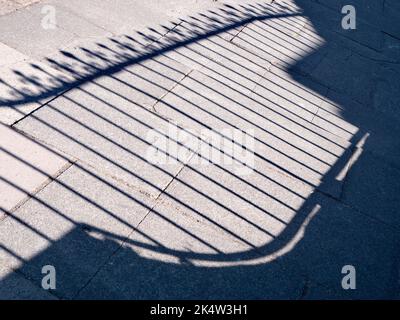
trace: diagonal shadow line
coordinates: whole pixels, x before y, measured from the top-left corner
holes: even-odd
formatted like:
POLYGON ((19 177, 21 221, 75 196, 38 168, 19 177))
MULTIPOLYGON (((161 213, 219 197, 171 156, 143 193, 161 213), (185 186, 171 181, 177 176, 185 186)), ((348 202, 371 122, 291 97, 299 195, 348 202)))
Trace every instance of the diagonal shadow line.
MULTIPOLYGON (((9 248, 0 243, 0 249, 3 250, 14 257, 15 258, 21 262, 25 264, 28 263, 28 260, 27 260, 9 248)), ((7 212, 6 210, 1 207, 0 206, 0 210, 4 210, 2 211, 7 212)), ((10 269, 12 269, 11 267, 10 269)))
MULTIPOLYGON (((317 43, 314 43, 315 46, 313 47, 293 37, 293 35, 289 34, 286 33, 279 29, 272 26, 270 25, 273 24, 277 24, 281 26, 278 22, 283 22, 286 20, 273 19, 275 20, 269 20, 268 23, 264 21, 257 21, 260 23, 265 26, 273 29, 291 39, 300 43, 305 46, 309 47, 311 51, 312 50, 321 45, 321 42, 317 43)), ((232 43, 233 40, 243 32, 245 32, 243 28, 238 34, 236 34, 234 38, 228 41, 232 43)), ((204 27, 202 27, 198 24, 195 24, 188 21, 184 21, 189 24, 197 26, 199 28, 204 29, 204 27)), ((259 35, 263 38, 267 38, 262 34, 254 30, 252 31, 256 33, 259 35)), ((288 41, 276 35, 276 33, 275 32, 275 36, 280 38, 280 39, 285 42, 289 42, 288 41)), ((197 21, 201 24, 202 22, 203 21, 197 18, 192 19, 197 21)), ((251 25, 259 28, 261 27, 256 24, 258 23, 252 23, 251 25)), ((246 27, 249 28, 250 24, 248 24, 247 23, 246 27)), ((302 50, 307 54, 310 52, 302 50)), ((291 30, 290 29, 291 33, 296 32, 292 30, 291 30)), ((205 15, 202 15, 206 18, 209 18, 205 15)), ((214 13, 215 15, 219 15, 218 13, 214 13)), ((221 38, 220 34, 217 36, 221 38)), ((243 47, 240 48, 244 49, 243 47)))
MULTIPOLYGON (((260 3, 257 8, 250 4, 247 8, 246 6, 239 4, 239 7, 248 12, 250 12, 250 14, 254 14, 258 10, 264 10, 269 13, 274 14, 282 12, 282 11, 277 10, 279 9, 275 7, 275 4, 271 5, 272 4, 267 4, 263 7, 260 3), (250 9, 248 7, 251 7, 255 9, 250 9)), ((304 21, 302 21, 297 17, 288 17, 283 20, 279 20, 281 26, 285 25, 285 28, 291 31, 292 32, 296 32, 296 34, 299 30, 299 24, 303 23, 304 25, 304 21)), ((320 39, 312 35, 313 38, 319 41, 320 39)), ((225 12, 225 13, 230 11, 228 11, 223 9, 220 11, 225 12)), ((226 6, 234 9, 237 9, 229 5, 226 6)), ((222 16, 219 14, 214 12, 214 14, 222 16)))
MULTIPOLYGON (((263 60, 265 60, 265 57, 258 56, 256 52, 247 50, 245 47, 238 45, 240 49, 258 57, 263 60)), ((220 47, 222 47, 228 51, 229 51, 233 52, 228 48, 224 47, 219 43, 217 43, 210 38, 206 40, 208 41, 215 44, 220 47)), ((195 44, 215 53, 218 54, 216 51, 197 42, 195 44)), ((257 47, 259 50, 265 53, 278 59, 280 59, 279 58, 268 52, 262 49, 257 47)), ((243 65, 241 65, 241 68, 243 68, 249 71, 254 72, 254 71, 250 69, 243 65)), ((236 64, 238 63, 230 59, 226 56, 222 57, 228 60, 236 64)), ((239 53, 235 52, 233 53, 237 55, 247 60, 248 60, 248 58, 241 56, 239 53)), ((242 40, 250 45, 255 46, 255 45, 247 41, 248 40, 240 39, 242 40)), ((306 111, 311 112, 300 105, 296 105, 300 108, 305 110, 306 111)), ((189 28, 185 28, 185 26, 186 25, 182 24, 178 27, 181 27, 187 29, 185 30, 190 30, 189 28)), ((250 81, 255 81, 243 75, 240 76, 242 76, 250 81)), ((175 29, 170 32, 172 33, 176 33, 180 32, 175 29)), ((243 31, 238 35, 235 37, 240 38, 241 33, 245 34, 245 31, 243 31)), ((273 49, 278 52, 284 54, 279 50, 275 48, 273 49)), ((200 28, 204 30, 205 29, 200 27, 197 25, 193 25, 200 28)), ((194 51, 199 54, 201 54, 201 53, 192 49, 194 51)), ((255 40, 260 41, 253 37, 251 37, 255 40)), ((252 61, 250 62, 256 64, 256 62, 252 61)), ((246 29, 250 28, 248 25, 246 29)), ((313 104, 315 103, 311 102, 309 103, 313 104)), ((218 62, 220 61, 216 61, 214 62, 218 62)), ((261 35, 264 37, 266 36, 261 35)), ((285 97, 281 97, 284 98, 285 100, 285 97)), ((197 31, 192 31, 195 32, 197 31)))
MULTIPOLYGON (((187 148, 191 151, 195 152, 194 151, 181 143, 168 136, 167 136, 156 128, 152 127, 122 110, 117 107, 113 105, 84 89, 79 89, 84 93, 101 102, 113 109, 118 111, 123 115, 134 121, 139 123, 144 126, 145 126, 151 130, 155 130, 162 135, 169 138, 174 141, 181 144, 183 147, 187 148)), ((168 119, 165 118, 156 113, 152 112, 146 108, 123 96, 114 92, 112 93, 120 97, 145 111, 151 115, 155 116, 163 121, 168 122, 168 119)), ((258 171, 254 168, 253 170, 257 173, 264 176, 267 179, 273 182, 283 188, 299 197, 304 198, 299 194, 267 176, 263 175, 263 173, 258 171)), ((198 139, 199 137, 192 132, 181 126, 176 124, 173 125, 192 136, 193 138, 198 139)), ((238 179, 249 184, 249 182, 231 172, 227 171, 229 173, 238 179)), ((63 97, 67 99, 76 104, 80 104, 71 98, 65 96, 63 97)), ((241 164, 246 165, 246 164, 228 154, 234 160, 241 164)), ((259 191, 264 193, 266 192, 262 190, 253 185, 250 184, 259 191)), ((105 87, 96 83, 93 83, 96 85, 107 90, 108 88, 105 87)), ((221 151, 212 145, 211 147, 218 151, 221 151)), ((228 169, 220 167, 220 168, 225 171, 228 169)), ((199 138, 204 142, 207 143, 209 142, 199 138)), ((200 153, 195 153, 200 156, 203 157, 200 153)), ((217 163, 212 163, 219 166, 217 163)))
MULTIPOLYGON (((119 236, 120 241, 126 241, 132 232, 137 232, 160 247, 164 247, 163 244, 138 229, 141 221, 135 227, 117 216, 112 212, 78 192, 57 179, 56 183, 101 210, 107 213, 121 223, 130 228, 130 233, 125 236, 119 236)), ((42 200, 35 194, 33 194, 9 180, 1 176, 0 175, 0 180, 8 184, 17 190, 24 193, 31 198, 45 207, 74 225, 79 226, 83 229, 87 229, 92 230, 97 229, 96 227, 87 225, 76 221, 60 211, 60 210, 42 200)), ((145 207, 149 211, 144 215, 146 216, 151 212, 163 219, 187 234, 218 253, 223 253, 210 244, 181 227, 169 219, 160 214, 151 207, 134 198, 129 195, 125 195, 131 200, 145 207)), ((49 238, 38 230, 17 217, 16 215, 9 211, 0 207, 7 215, 7 216, 23 225, 36 234, 46 240, 53 243, 58 242, 49 238)), ((74 165, 97 179, 102 180, 101 178, 75 163, 74 165)), ((39 171, 41 170, 31 165, 20 158, 16 157, 16 159, 28 165, 35 170, 39 171)), ((114 185, 107 183, 107 185, 115 189, 117 189, 114 185)), ((9 155, 13 155, 10 152, 9 155)), ((41 172, 41 173, 45 174, 47 173, 41 172)), ((102 232, 106 232, 104 229, 102 232)))

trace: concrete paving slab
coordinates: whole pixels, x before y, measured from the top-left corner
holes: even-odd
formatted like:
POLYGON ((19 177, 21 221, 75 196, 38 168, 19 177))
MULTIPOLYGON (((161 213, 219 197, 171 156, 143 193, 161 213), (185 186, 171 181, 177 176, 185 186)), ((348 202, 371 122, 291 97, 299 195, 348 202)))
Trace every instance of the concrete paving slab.
POLYGON ((68 160, 50 151, 18 133, 12 129, 0 123, 0 145, 1 149, 0 158, 0 173, 1 179, 0 186, 0 206, 3 215, 12 210, 19 204, 29 197, 12 185, 13 184, 31 193, 35 193, 44 185, 49 182, 49 177, 54 177, 69 164, 68 160), (36 166, 43 172, 39 172, 31 168, 30 165, 36 166))
POLYGON ((2 31, 0 37, 0 41, 11 47, 32 58, 41 58, 53 52, 55 52, 73 40, 76 36, 72 33, 60 28, 42 28, 42 21, 45 15, 41 13, 41 4, 39 3, 34 5, 35 10, 26 9, 18 11, 11 15, 2 16, 0 19, 0 27, 2 31))
POLYGON ((0 16, 3 15, 9 14, 17 10, 19 10, 25 7, 35 3, 39 1, 40 0, 0 0, 0 16))
POLYGON ((302 18, 298 18, 299 14, 298 8, 292 7, 291 8, 278 5, 267 6, 261 5, 264 10, 265 14, 261 20, 249 23, 232 41, 235 45, 248 49, 255 54, 275 64, 280 64, 287 67, 293 60, 292 55, 297 55, 301 52, 292 51, 290 47, 294 46, 295 38, 287 35, 287 28, 296 34, 303 23, 302 18), (289 39, 290 44, 286 43, 289 39), (266 29, 269 29, 267 33, 266 29))
POLYGON ((9 66, 21 61, 28 59, 29 58, 18 51, 0 42, 0 54, 2 57, 2 59, 0 63, 0 67, 5 66, 5 65, 9 66))
MULTIPOLYGON (((318 124, 315 120, 320 118, 317 113, 312 116, 311 120, 300 116, 297 112, 293 112, 293 108, 302 110, 304 115, 310 116, 309 112, 305 111, 301 109, 302 104, 309 104, 313 107, 324 104, 324 98, 320 96, 319 92, 327 92, 326 88, 317 83, 297 74, 295 76, 280 69, 272 67, 270 72, 266 74, 260 85, 255 88, 250 98, 256 101, 256 105, 263 111, 269 120, 287 131, 286 134, 292 133, 297 134, 308 141, 324 148, 324 149, 338 155, 351 144, 347 141, 351 136, 341 137, 334 131, 330 132, 328 127, 318 124), (268 90, 268 87, 276 87, 285 94, 281 94, 268 90), (306 100, 299 100, 296 94, 301 93, 307 96, 306 100), (300 104, 296 104, 290 101, 297 98, 300 104), (303 87, 301 83, 307 83, 309 87, 303 87)), ((291 137, 289 141, 294 141, 295 137, 291 137)))
POLYGON ((281 274, 282 266, 278 264, 246 267, 231 267, 221 268, 199 267, 184 263, 176 264, 150 259, 144 259, 135 251, 127 246, 123 251, 118 253, 115 257, 80 293, 77 299, 86 299, 90 297, 98 299, 185 299, 193 300, 202 299, 253 299, 257 300, 264 299, 296 299, 300 296, 303 283, 291 282, 285 274, 281 274), (123 267, 114 268, 115 264, 123 267))
POLYGON ((398 93, 400 90, 400 74, 393 69, 388 67, 381 67, 377 72, 376 79, 375 77, 374 87, 371 93, 372 99, 373 100, 372 105, 374 109, 396 119, 399 124, 400 122, 400 112, 398 108, 400 101, 398 93))
MULTIPOLYGON (((55 16, 56 28, 64 30, 74 34, 78 38, 83 39, 104 37, 111 36, 113 33, 97 25, 84 17, 78 12, 70 10, 66 2, 57 1, 51 0, 42 1, 37 5, 29 7, 29 11, 36 15, 40 15, 44 16, 43 12, 46 7, 54 8, 55 16)), ((65 47, 65 46, 65 45, 59 48, 65 47)))
POLYGON ((400 60, 399 55, 400 57, 400 39, 397 38, 389 35, 390 34, 385 34, 384 37, 384 45, 383 54, 388 57, 389 57, 388 61, 397 62, 395 61, 399 62, 400 60))
POLYGON ((139 1, 120 0, 116 1, 111 1, 107 0, 100 3, 93 0, 89 0, 84 2, 76 0, 72 0, 67 2, 63 1, 55 0, 53 4, 62 8, 66 8, 75 15, 81 17, 83 20, 100 27, 115 34, 121 34, 144 28, 145 27, 155 25, 163 21, 168 21, 168 17, 162 11, 155 7, 151 8, 139 1))

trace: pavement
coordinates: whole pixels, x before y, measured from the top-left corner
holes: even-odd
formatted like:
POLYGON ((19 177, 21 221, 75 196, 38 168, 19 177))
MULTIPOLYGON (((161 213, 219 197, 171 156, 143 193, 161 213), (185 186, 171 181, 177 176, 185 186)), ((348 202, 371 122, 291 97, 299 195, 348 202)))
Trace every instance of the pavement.
POLYGON ((145 1, 22 1, 0 0, 0 299, 400 299, 400 138, 400 6, 396 0, 315 0, 201 1, 191 0, 145 1), (356 10, 356 30, 342 29, 343 5, 353 5, 356 10), (55 267, 54 288, 42 286, 48 265, 55 267))

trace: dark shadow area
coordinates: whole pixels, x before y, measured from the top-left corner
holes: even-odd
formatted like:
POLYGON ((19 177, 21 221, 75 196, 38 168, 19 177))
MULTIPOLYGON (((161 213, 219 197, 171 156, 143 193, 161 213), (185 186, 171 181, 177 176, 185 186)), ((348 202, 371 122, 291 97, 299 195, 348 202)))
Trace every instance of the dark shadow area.
MULTIPOLYGON (((397 61, 369 37, 395 37, 377 22, 382 13, 376 7, 360 8, 358 30, 341 29, 341 1, 295 1, 223 7, 176 23, 173 29, 150 29, 145 33, 117 37, 49 59, 51 67, 65 74, 65 79, 54 78, 51 86, 43 85, 39 79, 20 72, 21 88, 6 83, 14 97, 0 100, 1 105, 18 108, 21 104, 46 100, 45 104, 15 123, 14 128, 65 159, 74 158, 73 165, 39 193, 33 194, 3 177, 4 181, 32 198, 6 218, 16 229, 14 236, 0 241, 0 247, 16 271, 40 287, 43 265, 54 265, 57 271, 57 289, 51 293, 60 298, 73 299, 343 299, 399 298, 399 168, 399 122, 394 87, 378 87, 381 79, 391 82, 399 80, 397 61), (254 157, 251 164, 213 144, 204 133, 217 136, 221 141, 233 141, 224 128, 243 132, 250 127, 254 132, 254 146, 246 150, 254 157), (357 269, 357 290, 342 290, 342 267, 351 264, 357 269), (183 158, 167 149, 156 148, 147 132, 155 133, 186 152, 183 158), (15 241, 24 241, 37 254, 29 258, 15 250, 15 241), (146 155, 148 149, 170 158, 168 163, 151 162, 146 155), (210 160, 210 151, 227 156, 232 160, 229 164, 210 160), (172 138, 167 133, 171 124, 189 139, 172 138), (250 175, 238 174, 237 167, 250 169, 250 175), (24 85, 36 87, 35 94, 24 91, 24 85)), ((1 146, 2 152, 46 175, 38 168, 1 146)), ((32 66, 48 80, 54 76, 39 65, 32 66)), ((0 280, 3 289, 15 280, 11 275, 0 280)), ((359 9, 364 1, 350 1, 359 9)), ((233 140, 235 147, 244 147, 233 140)))

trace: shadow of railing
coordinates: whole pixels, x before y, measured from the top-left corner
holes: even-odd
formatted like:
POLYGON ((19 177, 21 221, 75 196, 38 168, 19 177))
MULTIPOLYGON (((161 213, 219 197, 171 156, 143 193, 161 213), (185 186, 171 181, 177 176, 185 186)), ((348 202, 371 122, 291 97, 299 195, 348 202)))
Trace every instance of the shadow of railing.
MULTIPOLYGON (((78 68, 69 68, 69 63, 66 61, 56 61, 49 59, 49 63, 61 64, 64 70, 68 70, 68 76, 63 79, 58 75, 47 81, 54 86, 44 86, 35 78, 26 77, 23 73, 19 73, 22 78, 32 82, 36 85, 39 92, 33 94, 29 92, 27 93, 14 88, 16 94, 12 94, 15 98, 0 100, 0 106, 13 107, 31 102, 35 102, 57 96, 70 88, 76 87, 101 77, 116 73, 130 66, 156 57, 177 49, 222 33, 230 31, 243 26, 254 21, 268 19, 278 19, 293 16, 297 16, 299 13, 275 12, 270 10, 267 6, 252 10, 240 11, 235 7, 227 6, 240 14, 215 17, 206 26, 205 32, 192 34, 188 34, 179 38, 170 38, 168 42, 164 43, 157 42, 159 39, 175 29, 163 26, 164 34, 159 31, 150 28, 149 30, 158 32, 157 36, 138 32, 138 35, 143 37, 144 42, 129 36, 127 38, 135 41, 137 48, 130 48, 129 54, 125 51, 116 53, 115 57, 117 61, 106 60, 106 65, 102 68, 93 66, 85 72, 78 68)), ((63 52, 67 58, 71 58, 75 57, 71 53, 63 52)), ((7 83, 0 79, 0 83, 7 85, 7 83)), ((172 23, 178 25, 182 22, 172 23)), ((250 6, 244 8, 248 10, 250 6)), ((100 52, 97 56, 101 56, 100 52)), ((14 71, 18 73, 18 69, 14 71)))
MULTIPOLYGON (((60 51, 60 58, 47 59, 50 67, 66 75, 61 80, 39 65, 33 64, 33 68, 54 85, 46 86, 36 77, 15 70, 21 81, 21 88, 1 80, 1 85, 8 86, 12 97, 0 99, 0 105, 14 108, 30 102, 45 101, 41 107, 18 120, 13 127, 22 134, 32 136, 31 141, 71 163, 72 167, 36 195, 4 177, 0 180, 30 197, 29 202, 16 211, 5 211, 9 220, 33 237, 46 243, 33 257, 19 251, 12 237, 1 242, 1 248, 12 266, 37 284, 41 282, 41 266, 50 264, 56 266, 58 286, 54 293, 59 298, 190 298, 304 298, 308 278, 292 264, 299 256, 312 264, 326 254, 322 248, 334 238, 325 219, 313 224, 315 216, 326 216, 343 206, 339 202, 343 181, 337 178, 344 170, 348 170, 358 143, 366 139, 366 131, 346 121, 346 110, 340 113, 327 110, 329 117, 317 114, 328 91, 291 69, 301 60, 306 60, 325 45, 322 35, 309 31, 308 38, 289 35, 309 23, 298 7, 259 3, 242 6, 226 5, 219 10, 182 20, 172 29, 149 29, 147 33, 110 38, 105 42, 68 52, 60 51), (234 154, 213 143, 204 131, 239 148, 244 147, 225 132, 226 128, 243 132, 249 128, 254 130, 254 146, 248 150, 255 158, 249 175, 237 174, 235 166, 250 166, 234 154), (48 235, 30 219, 48 219, 49 223, 60 223, 56 235, 48 235), (169 159, 167 163, 150 162, 146 154, 150 150, 169 159), (156 147, 149 131, 173 145, 166 148, 156 147), (226 163, 209 159, 210 151, 228 157, 232 162, 226 163), (189 140, 167 134, 171 123, 189 140), (185 149, 185 157, 180 157, 170 150, 185 149), (36 87, 33 94, 23 89, 25 85, 36 87), (31 209, 28 204, 35 207, 37 215, 26 215, 31 209), (52 193, 70 201, 59 203, 52 193)), ((2 152, 50 179, 51 175, 2 146, 2 152)), ((338 257, 332 268, 340 269, 346 263, 338 257)), ((7 287, 6 277, 0 280, 7 287)), ((316 278, 325 277, 321 271, 316 278)))

